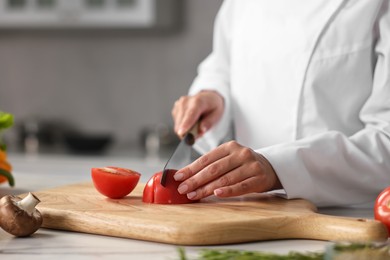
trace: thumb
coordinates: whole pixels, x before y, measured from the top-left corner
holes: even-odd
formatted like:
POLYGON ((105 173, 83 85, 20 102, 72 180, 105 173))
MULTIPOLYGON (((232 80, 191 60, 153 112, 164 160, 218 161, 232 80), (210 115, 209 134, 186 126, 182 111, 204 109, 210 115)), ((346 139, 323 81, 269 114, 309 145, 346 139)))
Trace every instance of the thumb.
POLYGON ((222 113, 219 113, 216 111, 213 112, 202 116, 202 119, 199 124, 199 136, 201 136, 204 134, 218 122, 221 117, 222 113))

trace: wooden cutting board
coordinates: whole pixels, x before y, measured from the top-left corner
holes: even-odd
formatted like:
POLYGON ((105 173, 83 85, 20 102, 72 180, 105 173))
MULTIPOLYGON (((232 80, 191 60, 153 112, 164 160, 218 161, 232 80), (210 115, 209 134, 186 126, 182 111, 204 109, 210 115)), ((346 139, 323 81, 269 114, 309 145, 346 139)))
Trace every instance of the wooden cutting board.
POLYGON ((108 199, 98 193, 91 183, 82 183, 33 193, 42 201, 37 207, 43 215, 43 227, 57 229, 120 237, 182 245, 205 245, 235 243, 254 241, 280 239, 308 239, 342 241, 383 241, 387 239, 387 231, 384 225, 374 220, 336 217, 315 213, 316 209, 314 205, 307 201, 299 199, 293 200, 287 200, 268 194, 258 194, 230 199, 207 198, 199 203, 180 205, 168 205, 146 204, 142 202, 143 185, 141 184, 127 197, 118 200, 108 199))

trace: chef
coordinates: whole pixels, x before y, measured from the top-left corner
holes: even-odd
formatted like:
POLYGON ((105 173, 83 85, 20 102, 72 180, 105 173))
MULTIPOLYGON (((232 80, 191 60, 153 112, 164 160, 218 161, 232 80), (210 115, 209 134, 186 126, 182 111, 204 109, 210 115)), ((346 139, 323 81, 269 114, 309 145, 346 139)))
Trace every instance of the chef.
POLYGON ((203 154, 198 159, 175 174, 175 179, 183 181, 177 190, 191 199, 200 199, 213 194, 219 197, 229 197, 250 193, 284 189, 287 198, 303 198, 311 201, 318 206, 347 205, 372 202, 381 190, 390 185, 390 0, 244 0, 225 0, 216 18, 212 53, 199 65, 198 74, 191 87, 188 96, 183 96, 175 102, 172 111, 176 133, 181 137, 199 120, 199 136, 195 147, 203 154), (230 131, 234 132, 234 141, 223 142, 230 131))

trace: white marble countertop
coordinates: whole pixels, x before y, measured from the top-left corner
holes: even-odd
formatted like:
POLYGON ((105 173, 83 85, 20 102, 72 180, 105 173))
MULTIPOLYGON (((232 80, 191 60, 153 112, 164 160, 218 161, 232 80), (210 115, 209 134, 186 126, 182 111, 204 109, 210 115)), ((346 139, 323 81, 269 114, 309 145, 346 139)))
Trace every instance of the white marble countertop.
MULTIPOLYGON (((19 259, 62 259, 178 259, 177 246, 152 242, 79 233, 53 230, 41 228, 33 236, 26 238, 16 238, 1 230, 0 231, 0 260, 19 259)), ((52 155, 27 156, 22 154, 10 154, 9 158, 14 168, 13 173, 16 180, 16 185, 13 189, 4 184, 0 185, 0 197, 9 194, 19 194, 31 191, 35 191, 78 182, 90 181, 90 171, 91 167, 114 166, 131 168, 142 173, 141 182, 146 182, 152 174, 162 169, 166 159, 127 158, 123 156, 86 156, 52 155)), ((188 256, 193 257, 197 255, 199 250, 205 248, 212 248, 217 249, 224 248, 272 252, 284 254, 293 251, 303 252, 308 251, 323 251, 330 242, 310 240, 281 240, 279 241, 263 241, 259 242, 205 247, 197 247, 193 246, 185 247, 188 256)), ((320 209, 321 213, 327 214, 368 218, 373 218, 372 207, 365 208, 334 208, 320 209)))

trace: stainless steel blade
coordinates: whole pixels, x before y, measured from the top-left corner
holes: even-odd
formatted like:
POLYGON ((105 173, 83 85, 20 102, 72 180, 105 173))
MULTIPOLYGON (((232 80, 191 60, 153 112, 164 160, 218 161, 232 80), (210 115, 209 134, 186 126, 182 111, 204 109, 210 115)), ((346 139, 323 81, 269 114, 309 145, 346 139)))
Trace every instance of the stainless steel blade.
POLYGON ((186 166, 191 163, 192 147, 195 141, 195 137, 191 132, 186 134, 186 135, 180 142, 176 149, 167 162, 163 170, 163 173, 161 178, 161 182, 160 182, 163 187, 164 185, 165 187, 168 170, 178 170, 186 166))

